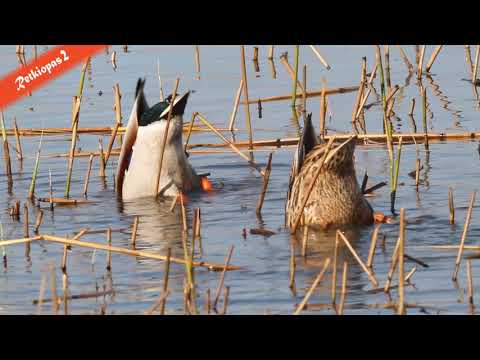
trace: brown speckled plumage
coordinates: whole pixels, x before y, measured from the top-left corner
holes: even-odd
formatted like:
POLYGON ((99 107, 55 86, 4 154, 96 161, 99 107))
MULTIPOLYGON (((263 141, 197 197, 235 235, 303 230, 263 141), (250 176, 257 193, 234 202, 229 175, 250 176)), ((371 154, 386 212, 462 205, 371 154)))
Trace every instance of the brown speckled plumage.
MULTIPOLYGON (((355 141, 352 139, 346 143, 332 146, 328 153, 333 155, 322 168, 303 211, 303 224, 311 226, 319 226, 324 229, 347 225, 368 225, 374 223, 373 210, 365 198, 357 181, 354 164, 355 141)), ((286 205, 286 225, 291 228, 301 209, 302 202, 307 195, 308 190, 323 160, 327 144, 311 144, 313 129, 310 118, 307 118, 304 133, 300 142, 298 150, 293 163, 286 205)))

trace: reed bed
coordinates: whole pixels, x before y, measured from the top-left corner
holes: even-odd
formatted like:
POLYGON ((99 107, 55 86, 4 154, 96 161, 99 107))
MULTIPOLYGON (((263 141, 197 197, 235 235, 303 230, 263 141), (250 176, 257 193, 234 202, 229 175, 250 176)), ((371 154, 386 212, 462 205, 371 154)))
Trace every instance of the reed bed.
MULTIPOLYGON (((370 75, 366 73, 367 59, 362 57, 360 67, 360 80, 357 86, 327 88, 325 78, 321 90, 309 90, 307 86, 313 77, 311 69, 307 75, 307 64, 303 65, 302 75, 299 80, 300 45, 294 46, 294 60, 291 67, 286 54, 280 55, 280 62, 291 79, 292 91, 269 97, 249 97, 249 82, 245 61, 245 45, 240 45, 240 83, 232 89, 233 107, 226 117, 227 122, 214 123, 198 112, 193 112, 190 123, 184 126, 183 131, 187 134, 184 149, 189 155, 202 154, 236 153, 262 175, 263 184, 259 187, 256 211, 260 224, 259 228, 251 228, 249 233, 267 238, 282 232, 266 230, 261 219, 272 168, 272 151, 298 145, 299 138, 259 139, 255 132, 258 128, 252 119, 250 105, 258 104, 258 119, 267 118, 269 110, 265 103, 289 101, 296 119, 300 108, 303 116, 307 117, 307 99, 319 99, 320 138, 328 142, 325 156, 320 161, 317 175, 312 182, 299 215, 295 220, 291 232, 288 287, 296 294, 299 274, 304 269, 296 264, 296 230, 303 225, 301 215, 328 153, 334 142, 354 141, 362 147, 387 148, 391 177, 367 189, 367 172, 362 183, 362 192, 370 197, 385 185, 390 184, 390 211, 395 215, 395 202, 406 161, 401 158, 403 146, 425 144, 425 159, 421 162, 417 153, 416 168, 409 175, 415 179, 415 191, 419 198, 426 180, 420 181, 420 170, 429 167, 429 143, 450 141, 465 142, 480 138, 479 132, 428 132, 427 115, 433 116, 421 76, 426 75, 436 98, 448 102, 428 74, 436 63, 442 61, 440 54, 444 46, 439 44, 432 52, 424 68, 426 46, 418 46, 414 66, 401 46, 396 46, 410 76, 416 72, 422 102, 421 107, 423 131, 418 134, 414 118, 415 100, 405 97, 404 90, 408 85, 402 86, 392 83, 395 61, 391 62, 391 45, 375 46, 375 60, 370 75), (352 93, 351 116, 352 132, 342 133, 332 129, 327 122, 327 110, 332 113, 331 96, 352 93), (406 133, 395 130, 395 125, 402 102, 409 102, 409 111, 413 132, 406 133), (383 133, 367 132, 366 119, 372 106, 381 105, 381 120, 383 133), (242 132, 235 128, 239 108, 242 103, 245 110, 245 124, 248 141, 235 141, 235 135, 242 132), (192 134, 209 132, 221 138, 221 143, 191 143, 192 134), (264 170, 253 161, 253 151, 270 151, 267 164, 264 170), (225 138, 226 131, 232 133, 232 141, 225 138), (248 148, 250 157, 240 150, 248 148), (194 124, 197 119, 202 125, 194 124)), ((114 295, 115 291, 104 284, 104 291, 74 295, 70 293, 67 266, 73 267, 68 250, 80 247, 93 251, 92 267, 97 249, 106 251, 107 271, 112 274, 112 253, 165 262, 161 286, 145 314, 165 314, 167 298, 172 294, 169 284, 172 263, 185 266, 184 285, 184 309, 187 314, 199 314, 201 310, 197 303, 200 289, 195 279, 197 269, 206 269, 221 272, 213 298, 209 288, 205 290, 205 313, 226 314, 231 303, 231 286, 225 284, 226 271, 241 270, 240 266, 230 265, 234 246, 230 247, 224 265, 197 259, 203 255, 200 208, 193 209, 192 219, 188 217, 183 193, 173 199, 170 208, 172 213, 179 204, 182 220, 182 234, 183 258, 173 257, 170 246, 164 255, 138 250, 143 245, 138 230, 144 224, 137 215, 128 229, 82 230, 73 239, 47 234, 44 223, 48 218, 40 208, 35 210, 35 201, 40 206, 44 203, 57 206, 87 206, 98 202, 85 199, 77 199, 71 187, 75 158, 89 157, 82 194, 87 197, 94 157, 99 157, 99 175, 106 185, 107 173, 120 152, 121 138, 126 129, 122 123, 122 105, 119 84, 113 86, 115 119, 112 126, 79 128, 80 113, 86 72, 92 65, 88 59, 82 68, 77 96, 73 97, 71 128, 19 128, 14 117, 11 130, 6 128, 3 113, 1 119, 5 170, 10 194, 13 187, 13 176, 8 136, 15 136, 15 152, 19 162, 27 158, 22 146, 23 137, 42 136, 35 158, 29 191, 8 206, 12 219, 23 223, 23 238, 4 240, 3 226, 0 226, 5 269, 7 268, 6 247, 24 243, 26 256, 31 262, 31 243, 45 244, 56 243, 63 245, 60 267, 62 274, 62 295, 58 294, 55 264, 48 267, 51 298, 45 298, 47 275, 42 276, 38 300, 33 301, 40 314, 43 303, 52 303, 52 311, 57 314, 62 304, 65 315, 71 311, 70 301, 114 295), (54 197, 52 175, 49 168, 50 194, 42 197, 35 194, 36 179, 41 172, 40 159, 51 157, 68 157, 64 197, 54 197), (45 154, 41 149, 43 136, 58 136, 71 140, 69 153, 45 154), (80 135, 99 135, 99 151, 76 149, 80 135), (130 248, 112 245, 112 232, 129 232, 131 228, 130 248), (90 242, 79 240, 82 235, 106 232, 106 242, 90 242), (103 147, 103 136, 109 136, 108 146, 103 147), (25 197, 32 202, 24 204, 22 213, 20 205, 25 197), (31 225, 29 217, 36 222, 31 225)), ((378 306, 402 314, 417 306, 406 301, 414 274, 429 267, 425 262, 406 253, 422 247, 406 245, 405 231, 407 222, 404 208, 400 208, 400 218, 395 218, 393 225, 376 224, 372 232, 366 261, 362 259, 353 239, 349 240, 343 231, 337 231, 332 257, 327 257, 299 305, 294 309, 294 315, 310 310, 331 310, 340 315, 353 307, 346 303, 348 288, 350 259, 366 274, 374 289, 365 290, 365 294, 384 292, 389 298, 393 289, 397 290, 397 299, 378 306), (383 238, 382 252, 385 252, 385 235, 392 229, 386 226, 399 226, 399 235, 392 254, 387 254, 390 264, 385 285, 380 287, 374 269, 378 271, 379 236, 383 238), (330 304, 310 304, 310 300, 332 265, 332 278, 329 287, 330 304), (336 292, 341 272, 341 294, 336 292), (405 262, 414 262, 415 266, 407 268, 405 262), (392 285, 398 269, 398 283, 392 285)), ((476 195, 476 191, 472 195, 459 245, 432 245, 429 250, 455 250, 457 254, 452 280, 456 281, 462 260, 466 263, 468 302, 472 305, 474 296, 472 261, 480 255, 464 256, 465 251, 480 251, 480 245, 465 245, 476 195)), ((310 256, 309 250, 315 247, 308 242, 312 229, 304 225, 300 251, 302 264, 316 265, 316 254, 310 256)), ((465 46, 467 66, 473 84, 477 84, 477 72, 480 47, 477 45, 473 63, 469 46, 465 46)), ((455 225, 455 208, 452 190, 448 187, 449 223, 455 225)), ((308 46, 327 71, 332 69, 315 45, 308 46)), ((259 47, 253 47, 253 72, 262 74, 259 64, 259 47)), ((200 79, 200 60, 199 45, 194 45, 195 75, 200 79)), ((267 58, 273 69, 273 79, 277 77, 274 62, 274 45, 270 45, 267 58)), ((165 99, 158 61, 157 70, 160 88, 160 100, 165 99)), ((167 128, 162 143, 164 149, 172 114, 170 110, 167 119, 167 128)), ((23 62, 25 58, 23 46, 17 46, 19 61, 23 62)), ((112 51, 111 59, 113 70, 117 71, 116 52, 112 51)), ((172 100, 176 96, 180 79, 176 79, 172 100)), ((156 181, 159 188, 161 172, 156 181)), ((104 303, 101 312, 107 311, 104 303)))

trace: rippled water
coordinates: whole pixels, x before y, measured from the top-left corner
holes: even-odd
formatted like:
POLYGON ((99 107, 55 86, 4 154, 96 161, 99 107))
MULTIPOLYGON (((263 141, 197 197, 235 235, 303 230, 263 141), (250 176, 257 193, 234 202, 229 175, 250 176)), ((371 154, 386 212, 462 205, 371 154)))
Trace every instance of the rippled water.
MULTIPOLYGON (((223 264, 230 245, 235 246, 231 263, 244 269, 226 273, 225 284, 230 287, 228 314, 291 314, 321 269, 326 258, 333 255, 334 233, 310 233, 306 258, 300 257, 300 242, 296 247, 296 294, 289 289, 290 235, 284 228, 284 204, 293 147, 274 149, 272 174, 261 217, 257 218, 255 210, 263 179, 236 154, 226 150, 218 153, 192 153, 190 159, 197 171, 210 173, 216 189, 213 193, 191 195, 186 208, 190 224, 194 208, 201 207, 203 260, 223 264), (277 232, 270 237, 249 234, 249 229, 260 227, 277 232), (248 231, 245 239, 241 234, 244 228, 248 231)), ((422 165, 420 192, 415 192, 415 182, 407 173, 415 169, 416 146, 403 146, 396 207, 407 209, 406 253, 428 264, 428 269, 406 260, 406 272, 416 265, 417 269, 405 294, 407 303, 422 305, 407 309, 409 314, 434 313, 462 314, 470 311, 466 296, 466 265, 462 263, 457 284, 451 281, 456 252, 430 249, 426 245, 459 244, 471 192, 477 188, 479 161, 478 141, 431 143, 429 154, 421 144, 418 149, 422 165), (457 225, 451 226, 448 221, 448 186, 454 189, 457 225)), ((116 45, 118 71, 112 69, 109 55, 102 53, 94 58, 87 78, 79 127, 110 126, 114 121, 112 85, 120 84, 124 122, 128 120, 136 80, 141 76, 147 76, 146 92, 150 103, 158 99, 157 58, 166 93, 171 91, 176 77, 180 76, 180 91, 196 90, 189 100, 185 120, 196 110, 221 128, 227 126, 241 75, 239 46, 201 46, 201 79, 196 81, 193 46, 131 46, 126 54, 116 45)), ((112 156, 104 182, 98 175, 98 158, 94 162, 88 197, 94 204, 56 207, 54 213, 43 203, 44 220, 41 233, 72 237, 84 226, 94 230, 114 229, 111 244, 129 248, 130 228, 135 215, 140 217, 136 248, 163 255, 169 246, 175 256, 183 257, 180 212, 168 213, 169 205, 148 199, 119 203, 114 195, 113 178, 117 158, 112 156)), ((97 251, 92 265, 93 250, 75 247, 68 254, 68 277, 70 293, 74 295, 114 288, 114 295, 70 301, 68 312, 76 314, 99 314, 102 308, 108 314, 142 314, 159 296, 163 282, 164 262, 112 253, 112 272, 106 271, 106 252, 97 251)), ((429 131, 477 131, 479 108, 471 84, 460 79, 469 77, 463 46, 445 46, 432 69, 432 79, 422 79, 429 97, 429 131)), ((6 247, 8 266, 0 275, 0 314, 26 314, 38 312, 32 301, 38 297, 42 277, 47 278, 45 296, 51 296, 47 266, 55 263, 59 292, 61 288, 60 264, 63 250, 61 244, 33 242, 30 259, 25 259, 23 244, 6 247)), ((72 97, 77 91, 80 71, 79 67, 5 110, 6 125, 11 129, 14 116, 20 128, 68 127, 71 122, 72 97)), ((307 46, 301 46, 300 65, 307 64, 308 89, 320 89, 324 77, 329 87, 350 86, 359 84, 362 56, 367 56, 367 73, 371 70, 375 59, 373 46, 320 46, 321 52, 333 68, 327 72, 307 46)), ((25 203, 39 137, 23 137, 22 144, 26 157, 22 163, 15 159, 14 140, 10 137, 14 182, 13 194, 8 196, 3 163, 0 172, 0 191, 3 201, 0 214, 5 239, 23 238, 23 223, 11 219, 7 210, 18 199, 25 203)), ((279 60, 280 52, 289 51, 289 61, 293 66, 293 46, 275 47, 276 80, 272 78, 271 66, 267 59, 268 46, 259 46, 260 73, 255 73, 252 60, 253 46, 247 46, 247 61, 249 98, 287 94, 291 92, 291 79, 279 60)), ((384 293, 368 293, 372 287, 366 275, 351 256, 346 256, 349 265, 345 314, 392 314, 393 310, 374 307, 389 300, 384 293)), ((421 132, 421 99, 415 76, 409 79, 407 70, 396 48, 391 46, 392 83, 402 86, 395 103, 396 131, 406 133, 412 131, 408 113, 411 99, 416 98, 415 120, 421 132)), ((47 157, 48 153, 67 153, 71 142, 67 136, 44 137, 36 193, 40 197, 48 197, 48 169, 52 171, 55 196, 63 196, 67 164, 66 157, 47 157)), ((255 140, 296 136, 298 130, 291 121, 290 101, 263 103, 263 115, 260 120, 255 106, 251 106, 255 140)), ((370 185, 389 179, 388 154, 382 145, 357 146, 356 155, 357 178, 368 170, 370 185)), ((398 232, 398 221, 382 225, 373 269, 380 285, 384 286, 398 232)), ((357 93, 329 96, 328 133, 351 131, 351 114, 357 93)), ((184 266, 172 264, 166 310, 170 314, 183 314, 184 266)), ((207 289, 215 296, 220 273, 197 269, 195 273, 202 313, 207 289)), ((360 257, 367 259, 372 227, 346 232, 360 257)), ((81 198, 89 157, 75 159, 71 197, 81 198)), ((0 72, 4 75, 18 66, 13 46, 0 46, 0 72)), ((330 271, 310 299, 309 304, 330 304, 331 275, 330 271)), ((390 201, 388 186, 368 198, 375 210, 389 213, 390 201)), ((365 113, 368 132, 382 132, 380 106, 373 106, 365 113)), ((474 209, 466 244, 477 244, 480 231, 477 205, 474 209)), ((98 135, 81 135, 78 145, 83 151, 98 150, 98 135)), ((193 133, 190 143, 222 143, 215 134, 193 133)), ((236 140, 246 140, 245 114, 242 106, 238 112, 236 140)), ((319 97, 306 101, 318 131, 319 97)), ((264 168, 270 151, 255 151, 255 161, 264 168)), ((83 235, 82 240, 106 243, 105 233, 83 235)), ((479 266, 473 261, 474 287, 478 290, 479 266)), ((304 314, 333 314, 333 310, 307 309, 304 314)), ((38 208, 30 203, 30 225, 34 221, 38 208)), ((410 59, 414 62, 414 46, 404 46, 410 59)), ((434 47, 428 45, 425 57, 426 63, 434 47)), ((42 314, 51 312, 51 304, 44 304, 42 314)), ((32 55, 32 46, 27 46, 27 60, 32 55)), ((391 298, 396 302, 397 292, 393 288, 391 298)), ((372 92, 367 104, 377 100, 372 92)), ((374 83, 379 94, 378 77, 374 83)))

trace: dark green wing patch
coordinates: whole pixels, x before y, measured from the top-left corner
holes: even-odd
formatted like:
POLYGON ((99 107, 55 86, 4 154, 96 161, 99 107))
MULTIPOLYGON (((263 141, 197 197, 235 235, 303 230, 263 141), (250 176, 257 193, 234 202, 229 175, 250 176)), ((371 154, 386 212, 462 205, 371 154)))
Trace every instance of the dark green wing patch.
POLYGON ((165 101, 164 102, 160 102, 156 104, 142 114, 140 118, 139 125, 140 126, 146 126, 156 121, 160 120, 160 116, 164 110, 168 107, 169 103, 165 101))

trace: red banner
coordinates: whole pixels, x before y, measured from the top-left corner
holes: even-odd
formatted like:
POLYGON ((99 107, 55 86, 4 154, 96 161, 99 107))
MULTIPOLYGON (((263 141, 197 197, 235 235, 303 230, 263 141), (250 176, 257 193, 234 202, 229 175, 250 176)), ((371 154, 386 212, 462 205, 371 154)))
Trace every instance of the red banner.
POLYGON ((3 77, 0 81, 0 109, 3 109, 17 100, 50 81, 76 66, 83 60, 93 55, 107 46, 105 45, 60 45, 44 53, 35 60, 3 77))

